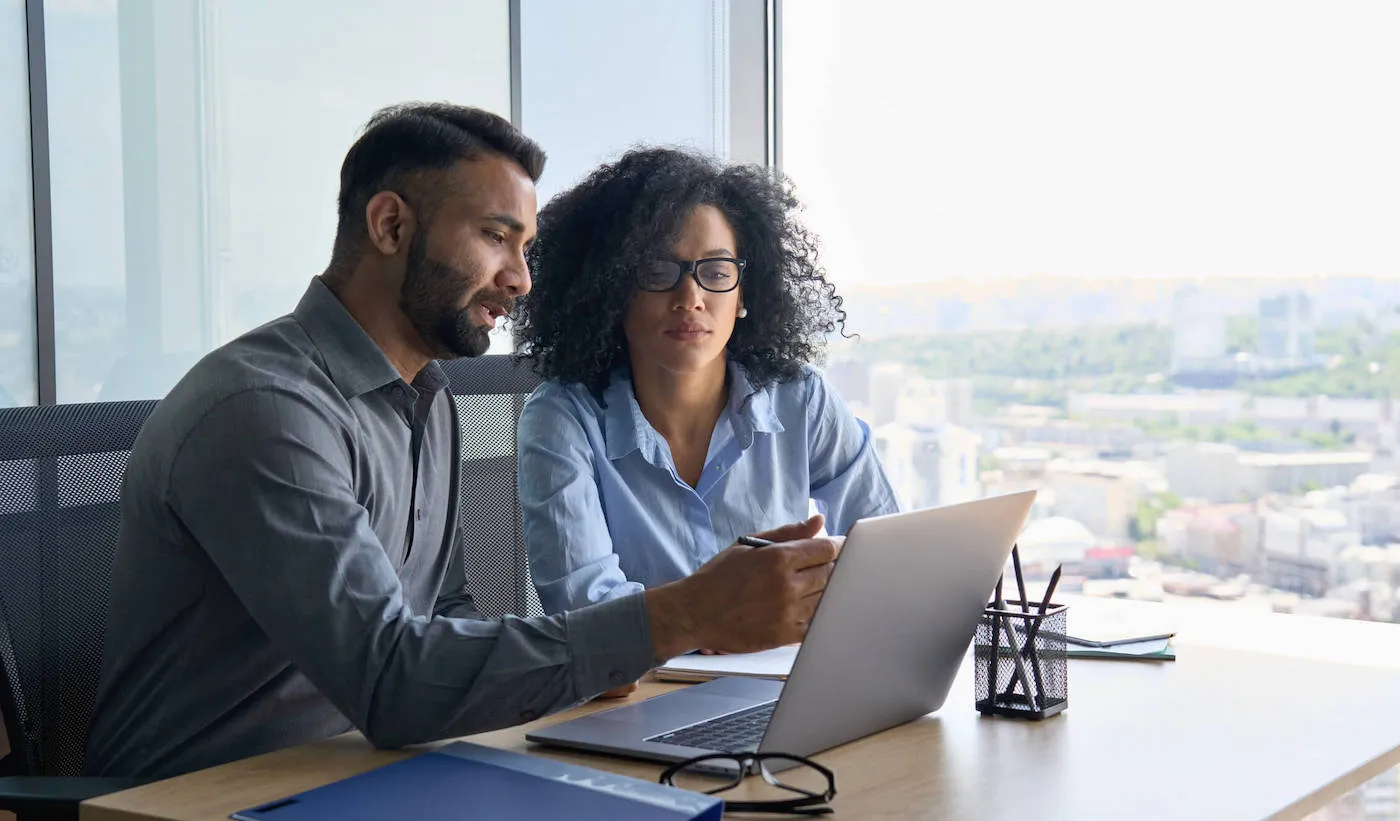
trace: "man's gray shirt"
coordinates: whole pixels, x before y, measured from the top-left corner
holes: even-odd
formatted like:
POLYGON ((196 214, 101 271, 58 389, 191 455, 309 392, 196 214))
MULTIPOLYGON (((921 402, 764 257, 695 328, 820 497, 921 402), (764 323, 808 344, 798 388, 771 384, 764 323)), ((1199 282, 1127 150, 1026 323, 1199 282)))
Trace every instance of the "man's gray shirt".
POLYGON ((377 746, 398 746, 518 724, 640 677, 652 664, 651 636, 641 595, 552 617, 496 620, 479 619, 467 594, 458 528, 457 425, 443 370, 433 362, 409 385, 328 288, 317 278, 293 313, 253 331, 204 357, 154 410, 131 453, 121 498, 122 519, 97 707, 88 742, 87 770, 94 775, 164 777, 359 728, 377 746))

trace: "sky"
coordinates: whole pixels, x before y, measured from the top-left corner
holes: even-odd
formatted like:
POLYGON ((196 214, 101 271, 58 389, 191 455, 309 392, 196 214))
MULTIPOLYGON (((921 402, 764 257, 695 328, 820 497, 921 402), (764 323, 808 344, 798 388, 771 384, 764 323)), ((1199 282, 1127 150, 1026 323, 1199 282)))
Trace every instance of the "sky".
POLYGON ((783 163, 807 205, 807 222, 822 234, 831 276, 844 285, 1032 275, 1115 277, 1239 276, 1292 277, 1350 274, 1400 278, 1400 4, 1388 2, 1090 2, 912 3, 899 0, 804 0, 783 5, 783 163))

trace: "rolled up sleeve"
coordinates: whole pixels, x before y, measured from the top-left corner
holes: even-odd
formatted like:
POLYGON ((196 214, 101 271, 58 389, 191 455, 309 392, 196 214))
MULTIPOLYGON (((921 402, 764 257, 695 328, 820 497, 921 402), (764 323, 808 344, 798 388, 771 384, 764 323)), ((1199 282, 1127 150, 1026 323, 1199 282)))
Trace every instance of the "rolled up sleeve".
MULTIPOLYGON (((355 463, 354 438, 344 421, 294 389, 259 389, 234 395, 211 409, 192 430, 175 460, 167 493, 168 503, 258 625, 301 671, 377 746, 398 746, 514 725, 578 702, 617 684, 639 678, 652 664, 650 632, 642 596, 633 596, 565 615, 525 619, 488 620, 411 612, 395 571, 370 525, 369 511, 357 500, 352 481, 355 463)), ((435 613, 474 613, 453 575, 449 571, 435 613)))
POLYGON ((856 418, 819 375, 812 373, 809 377, 810 392, 807 403, 809 418, 809 457, 811 484, 810 493, 827 520, 827 528, 832 534, 843 535, 859 519, 898 511, 898 501, 879 461, 870 429, 864 422, 856 418))

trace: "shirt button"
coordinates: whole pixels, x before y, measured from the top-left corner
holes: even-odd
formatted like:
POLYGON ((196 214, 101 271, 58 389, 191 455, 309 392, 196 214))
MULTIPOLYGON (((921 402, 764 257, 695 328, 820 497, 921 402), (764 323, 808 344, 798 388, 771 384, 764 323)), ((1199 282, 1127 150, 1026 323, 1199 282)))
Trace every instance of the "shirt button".
POLYGON ((609 681, 616 686, 620 686, 626 683, 626 678, 621 670, 614 670, 609 675, 609 681))
POLYGON ((530 722, 536 719, 538 715, 535 711, 527 709, 520 713, 520 718, 522 722, 530 722))

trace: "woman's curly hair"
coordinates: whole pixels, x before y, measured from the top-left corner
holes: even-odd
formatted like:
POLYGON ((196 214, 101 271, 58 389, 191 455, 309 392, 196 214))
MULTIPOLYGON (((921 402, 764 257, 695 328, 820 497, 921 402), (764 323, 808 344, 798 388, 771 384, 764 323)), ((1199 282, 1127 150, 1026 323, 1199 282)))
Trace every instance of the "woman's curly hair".
POLYGON ((726 348, 730 357, 744 366, 756 387, 798 377, 802 364, 821 360, 825 336, 845 326, 842 301, 818 264, 818 240, 795 219, 800 206, 790 182, 776 171, 753 165, 723 165, 705 155, 666 147, 631 150, 614 163, 603 165, 576 187, 555 197, 538 215, 538 237, 527 255, 534 280, 533 290, 518 302, 514 318, 518 357, 531 359, 542 378, 586 385, 599 399, 613 372, 628 363, 623 321, 636 289, 635 273, 646 260, 668 256, 694 207, 708 203, 722 212, 735 232, 738 255, 747 260, 741 286, 747 318, 737 323, 726 348))

